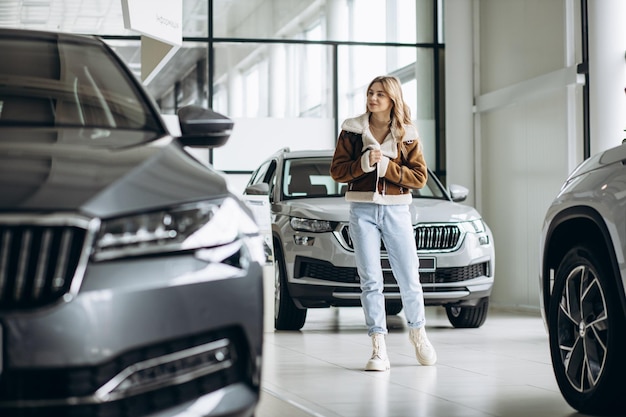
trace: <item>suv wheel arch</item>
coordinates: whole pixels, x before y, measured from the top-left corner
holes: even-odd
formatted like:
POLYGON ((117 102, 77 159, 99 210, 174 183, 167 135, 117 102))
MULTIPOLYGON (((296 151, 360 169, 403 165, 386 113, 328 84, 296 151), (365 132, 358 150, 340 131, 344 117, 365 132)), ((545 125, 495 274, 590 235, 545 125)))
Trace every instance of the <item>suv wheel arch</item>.
MULTIPOLYGON (((545 246, 541 263, 542 288, 544 315, 548 316, 553 284, 551 280, 564 257, 571 248, 580 245, 591 247, 608 255, 607 263, 611 269, 612 276, 618 281, 620 276, 617 260, 613 249, 614 247, 607 227, 603 218, 595 209, 585 206, 580 206, 567 209, 555 216, 550 225, 545 238, 545 246)), ((626 300, 624 291, 620 291, 620 302, 623 314, 626 317, 626 300)), ((621 288, 621 281, 615 283, 621 288)))

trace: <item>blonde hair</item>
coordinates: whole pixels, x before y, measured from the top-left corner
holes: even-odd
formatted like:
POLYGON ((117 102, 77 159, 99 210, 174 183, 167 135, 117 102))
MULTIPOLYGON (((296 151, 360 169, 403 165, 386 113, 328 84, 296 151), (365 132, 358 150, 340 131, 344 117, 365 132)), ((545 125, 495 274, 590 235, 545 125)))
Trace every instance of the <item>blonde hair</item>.
POLYGON ((383 89, 385 93, 389 97, 393 104, 390 116, 392 125, 399 134, 400 136, 399 141, 403 138, 405 133, 404 124, 412 124, 409 105, 408 106, 404 100, 400 80, 393 76, 378 76, 370 82, 366 91, 370 90, 373 84, 377 82, 381 83, 383 89))

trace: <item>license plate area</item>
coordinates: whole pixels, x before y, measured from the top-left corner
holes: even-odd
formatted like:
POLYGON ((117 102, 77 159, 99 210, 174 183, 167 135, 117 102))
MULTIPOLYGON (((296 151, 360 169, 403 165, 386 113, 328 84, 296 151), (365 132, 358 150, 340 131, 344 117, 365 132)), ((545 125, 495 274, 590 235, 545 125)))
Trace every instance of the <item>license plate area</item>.
MULTIPOLYGON (((436 257, 419 257, 420 264, 419 269, 420 272, 435 272, 436 268, 436 257)), ((391 271, 391 267, 389 259, 385 258, 381 259, 381 263, 383 271, 391 271)))

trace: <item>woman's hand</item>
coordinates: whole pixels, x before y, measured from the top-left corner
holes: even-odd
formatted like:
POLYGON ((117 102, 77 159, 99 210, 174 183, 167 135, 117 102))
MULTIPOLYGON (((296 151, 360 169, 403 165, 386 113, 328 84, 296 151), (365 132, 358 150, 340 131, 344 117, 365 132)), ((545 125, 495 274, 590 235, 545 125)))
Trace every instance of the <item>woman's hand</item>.
POLYGON ((372 149, 374 150, 370 150, 369 159, 370 166, 374 166, 376 164, 380 161, 382 157, 382 153, 380 149, 372 149))

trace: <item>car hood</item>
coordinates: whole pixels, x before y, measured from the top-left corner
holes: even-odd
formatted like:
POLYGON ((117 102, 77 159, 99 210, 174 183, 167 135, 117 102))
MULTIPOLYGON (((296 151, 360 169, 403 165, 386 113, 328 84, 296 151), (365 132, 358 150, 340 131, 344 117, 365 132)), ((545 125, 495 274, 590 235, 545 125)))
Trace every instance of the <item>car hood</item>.
POLYGON ((168 136, 150 142, 144 132, 108 132, 108 138, 97 138, 104 133, 95 130, 73 129, 48 131, 20 129, 18 133, 1 128, 0 136, 0 213, 33 212, 41 213, 62 212, 74 212, 97 217, 108 217, 228 194, 224 176, 202 164, 187 153, 177 141, 168 136), (10 139, 19 136, 19 141, 10 139))
POLYGON ((626 142, 620 145, 609 149, 603 152, 600 152, 587 159, 577 166, 568 177, 567 182, 574 178, 591 171, 613 164, 618 162, 621 163, 626 160, 626 142))
MULTIPOLYGON (((465 205, 445 200, 421 198, 414 198, 411 205, 412 221, 413 224, 424 223, 457 222, 480 219, 481 217, 477 210, 470 206, 465 205)), ((349 203, 342 197, 335 197, 333 198, 325 198, 292 200, 286 203, 290 206, 289 215, 296 217, 300 217, 312 219, 318 219, 343 222, 348 222, 349 218, 349 203)))

